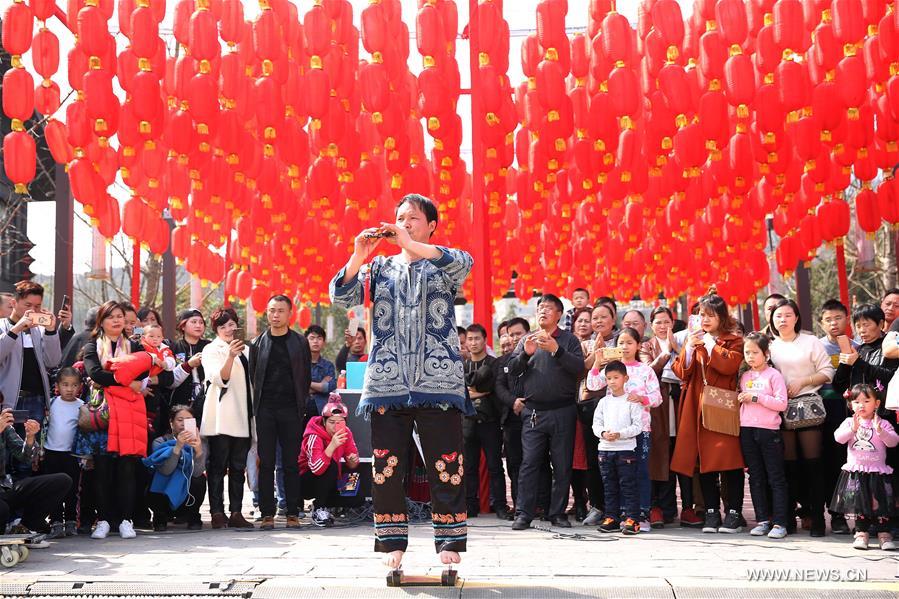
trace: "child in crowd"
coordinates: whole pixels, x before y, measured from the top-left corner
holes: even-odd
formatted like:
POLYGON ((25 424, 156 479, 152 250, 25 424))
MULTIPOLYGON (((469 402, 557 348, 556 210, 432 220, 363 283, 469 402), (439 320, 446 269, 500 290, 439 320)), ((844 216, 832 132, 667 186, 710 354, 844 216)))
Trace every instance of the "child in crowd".
MULTIPOLYGON (((333 526, 333 519, 328 508, 339 506, 341 502, 338 493, 337 483, 343 473, 341 459, 349 470, 355 470, 359 464, 358 450, 351 431, 345 424, 347 412, 346 407, 341 402, 339 394, 331 393, 321 415, 312 418, 305 429, 299 457, 299 468, 304 499, 314 499, 314 509, 312 520, 315 525, 322 527, 333 526)), ((385 471, 397 465, 389 463, 396 458, 390 458, 384 472, 375 472, 374 480, 377 485, 392 474, 385 471)))
POLYGON ((154 364, 150 371, 150 376, 155 376, 164 370, 171 371, 176 367, 176 361, 173 353, 169 347, 163 342, 164 337, 162 329, 158 324, 150 323, 144 327, 143 333, 141 337, 141 344, 144 350, 154 358, 154 364))
MULTIPOLYGON (((649 514, 651 507, 651 483, 648 464, 649 460, 651 423, 650 410, 661 405, 662 400, 658 377, 650 366, 637 360, 642 341, 639 333, 634 328, 626 327, 618 335, 617 346, 622 352, 621 362, 626 366, 628 378, 626 388, 628 401, 637 403, 642 409, 642 431, 637 435, 635 451, 637 462, 636 480, 640 513, 640 532, 650 532, 649 514)), ((590 372, 587 379, 587 389, 593 391, 600 390, 606 386, 605 374, 594 367, 590 372)), ((615 507, 607 505, 608 510, 615 507)))
POLYGON ((82 376, 76 369, 68 367, 59 371, 56 384, 58 395, 50 399, 43 446, 43 456, 42 473, 47 474, 65 473, 72 479, 72 484, 62 501, 50 511, 50 538, 76 535, 77 495, 80 478, 80 470, 77 458, 72 454, 77 428, 79 411, 84 402, 79 398, 82 388, 82 376))
MULTIPOLYGON (((629 379, 627 367, 621 361, 615 360, 606 365, 603 375, 603 385, 608 387, 607 394, 599 403, 594 413, 593 431, 599 439, 598 460, 603 482, 606 515, 598 529, 602 532, 616 532, 621 529, 623 533, 631 535, 639 533, 642 527, 638 521, 640 508, 637 487, 637 472, 636 439, 642 432, 644 425, 643 417, 644 409, 640 403, 632 399, 633 395, 625 390, 629 379), (619 519, 623 506, 625 513, 623 527, 619 519)), ((593 369, 591 376, 597 376, 593 369)))
POLYGON ((744 337, 744 358, 750 369, 743 374, 740 381, 740 438, 743 455, 749 470, 749 485, 757 524, 749 533, 754 536, 767 536, 773 539, 781 539, 787 536, 788 493, 784 462, 783 441, 780 430, 782 413, 788 404, 786 383, 781 373, 768 364, 770 339, 760 332, 753 332, 744 337), (773 514, 769 514, 768 494, 770 484, 773 514))
POLYGON ((889 519, 893 512, 893 492, 891 482, 892 468, 886 464, 886 448, 899 445, 899 436, 891 424, 877 415, 880 400, 878 390, 871 385, 862 383, 853 386, 847 393, 852 416, 846 419, 834 434, 837 443, 848 444, 847 461, 843 467, 831 503, 830 510, 856 517, 856 530, 853 548, 867 551, 870 534, 876 532, 881 550, 895 550, 896 546, 889 531, 889 519))

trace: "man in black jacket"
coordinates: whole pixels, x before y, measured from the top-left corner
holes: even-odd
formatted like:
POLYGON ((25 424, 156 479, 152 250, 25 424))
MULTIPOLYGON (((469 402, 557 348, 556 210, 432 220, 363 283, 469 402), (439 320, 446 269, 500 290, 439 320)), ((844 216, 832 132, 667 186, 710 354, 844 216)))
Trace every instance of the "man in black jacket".
POLYGON ((549 517, 553 526, 566 527, 571 526, 565 513, 570 486, 575 430, 577 423, 576 403, 577 383, 584 370, 584 359, 580 343, 574 335, 557 327, 563 313, 563 304, 556 295, 546 294, 539 299, 537 311, 537 323, 541 330, 526 337, 519 343, 509 364, 510 376, 522 376, 521 383, 525 405, 521 413, 523 424, 522 438, 523 461, 519 475, 519 498, 513 530, 526 530, 534 516, 540 472, 548 446, 553 470, 553 481, 549 517))
POLYGON ((506 332, 512 343, 513 350, 497 359, 494 368, 496 379, 494 387, 495 394, 502 407, 501 423, 503 432, 506 461, 506 465, 511 483, 511 491, 513 503, 517 505, 518 501, 519 473, 522 461, 522 425, 521 412, 524 407, 519 381, 521 377, 509 377, 509 362, 514 356, 514 349, 523 337, 527 335, 530 330, 530 326, 526 319, 516 317, 506 323, 506 332))
POLYGON ((463 433, 467 511, 469 517, 477 517, 479 512, 480 454, 483 449, 489 473, 491 506, 499 519, 512 520, 506 502, 505 477, 502 462, 502 433, 500 427, 501 407, 494 394, 494 366, 497 360, 486 353, 486 331, 481 324, 473 324, 468 327, 466 336, 470 357, 464 361, 465 380, 468 391, 477 413, 463 419, 463 433))
POLYGON ((286 499, 287 528, 299 528, 299 514, 302 498, 298 465, 298 459, 303 431, 302 427, 311 381, 311 353, 305 336, 289 329, 293 303, 286 295, 276 295, 269 300, 266 313, 270 328, 250 344, 249 370, 253 389, 253 412, 255 416, 259 461, 258 487, 263 530, 273 530, 276 505, 274 495, 274 475, 277 445, 281 446, 286 499))

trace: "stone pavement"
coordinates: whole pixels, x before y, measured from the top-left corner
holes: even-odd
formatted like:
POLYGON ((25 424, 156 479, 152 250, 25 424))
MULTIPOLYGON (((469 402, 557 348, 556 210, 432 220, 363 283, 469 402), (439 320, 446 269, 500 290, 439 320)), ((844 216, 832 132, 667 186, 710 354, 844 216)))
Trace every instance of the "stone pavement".
MULTIPOLYGON (((28 561, 10 570, 0 568, 0 597, 36 596, 237 596, 249 598, 300 597, 604 597, 865 597, 899 597, 899 555, 874 549, 864 552, 852 549, 849 536, 812 539, 802 531, 784 541, 752 538, 748 535, 704 535, 698 531, 671 527, 634 537, 602 534, 590 528, 552 529, 540 522, 539 528, 518 532, 488 514, 471 520, 470 545, 459 573, 464 580, 457 588, 387 589, 384 580, 385 569, 380 558, 372 552, 372 534, 368 524, 321 529, 308 524, 297 531, 187 531, 175 525, 166 533, 140 533, 137 539, 126 541, 114 536, 102 541, 79 537, 53 541, 50 548, 34 550, 28 561), (764 581, 750 580, 754 568, 762 575, 781 579, 764 581)), ((429 525, 413 525, 405 569, 409 573, 438 572, 429 525)))

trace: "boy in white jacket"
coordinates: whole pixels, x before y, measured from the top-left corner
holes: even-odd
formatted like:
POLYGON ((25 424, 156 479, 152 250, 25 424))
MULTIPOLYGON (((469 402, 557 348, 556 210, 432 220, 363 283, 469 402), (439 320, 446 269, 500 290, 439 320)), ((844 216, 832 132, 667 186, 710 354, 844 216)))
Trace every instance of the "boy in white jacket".
POLYGON ((622 362, 616 360, 607 364, 604 371, 608 389, 606 396, 600 401, 594 414, 593 431, 599 439, 598 458, 604 488, 606 516, 598 529, 602 532, 615 532, 621 529, 624 534, 636 534, 640 532, 639 517, 639 499, 637 491, 637 475, 636 438, 643 430, 643 406, 639 403, 631 402, 624 388, 628 379, 627 368, 622 362), (625 512, 625 522, 620 522, 620 510, 625 512))

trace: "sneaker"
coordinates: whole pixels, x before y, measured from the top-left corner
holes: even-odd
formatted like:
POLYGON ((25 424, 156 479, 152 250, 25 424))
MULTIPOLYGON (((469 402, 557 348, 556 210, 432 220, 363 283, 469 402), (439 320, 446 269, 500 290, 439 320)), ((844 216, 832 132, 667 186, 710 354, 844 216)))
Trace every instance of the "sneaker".
POLYGON ((318 508, 314 510, 312 517, 313 524, 320 527, 329 527, 333 525, 333 519, 328 509, 326 508, 318 508))
POLYGON ((680 518, 680 523, 681 527, 698 528, 704 524, 704 519, 697 515, 693 508, 686 508, 681 511, 680 518))
POLYGON ((298 518, 302 519, 306 517, 306 512, 302 510, 300 510, 297 515, 298 518))
POLYGON ((167 531, 167 527, 168 525, 167 521, 163 520, 153 520, 153 532, 163 532, 167 531))
POLYGON ((704 523, 702 529, 702 533, 717 533, 722 524, 720 512, 714 509, 710 509, 706 511, 704 523))
POLYGON ((621 523, 617 520, 611 517, 605 517, 602 521, 598 529, 601 532, 607 533, 611 533, 618 532, 620 529, 621 523))
POLYGON ((781 539, 785 538, 788 534, 787 530, 784 526, 778 525, 774 525, 770 532, 767 534, 768 538, 773 539, 781 539))
POLYGON ((283 517, 287 515, 286 505, 282 507, 279 507, 277 511, 277 515, 283 517))
POLYGON ((651 532, 652 526, 649 520, 642 520, 639 524, 639 531, 644 534, 651 532))
POLYGON ((591 508, 586 517, 583 521, 583 526, 597 526, 603 521, 602 512, 595 508, 591 508))
POLYGON ((661 508, 657 507, 653 507, 650 511, 649 517, 649 521, 651 525, 651 528, 664 528, 664 517, 661 508))
POLYGON ((896 545, 893 540, 891 533, 887 532, 882 532, 878 534, 878 539, 881 550, 887 551, 891 551, 896 550, 896 545))
POLYGON ((735 510, 729 510, 724 520, 723 525, 720 525, 717 532, 722 533, 734 534, 742 531, 743 527, 740 521, 740 514, 735 510))
POLYGON ((853 548, 861 550, 867 550, 869 541, 869 534, 865 532, 855 532, 855 539, 853 543, 853 548))
POLYGON ((128 520, 123 520, 119 525, 119 533, 122 539, 129 539, 137 537, 132 521, 128 520))
POLYGON ((75 536, 78 534, 77 523, 74 521, 66 521, 64 526, 65 530, 65 536, 75 536))
POLYGON ((94 539, 105 539, 108 535, 110 531, 110 526, 108 522, 103 520, 97 522, 96 526, 90 536, 94 539))
POLYGON ((758 523, 755 527, 750 530, 750 536, 765 536, 769 534, 772 529, 771 525, 769 521, 763 521, 758 523))
POLYGON ((623 531, 622 529, 623 534, 628 535, 635 535, 641 532, 641 525, 630 518, 629 518, 624 521, 623 531))
POLYGON ((61 538, 65 536, 65 526, 62 522, 56 521, 50 524, 50 529, 47 535, 47 539, 54 539, 61 538))

